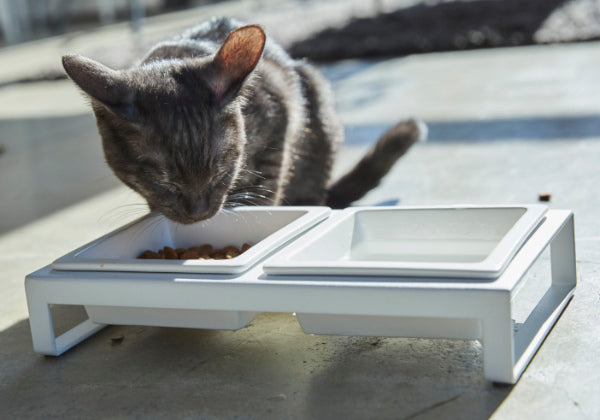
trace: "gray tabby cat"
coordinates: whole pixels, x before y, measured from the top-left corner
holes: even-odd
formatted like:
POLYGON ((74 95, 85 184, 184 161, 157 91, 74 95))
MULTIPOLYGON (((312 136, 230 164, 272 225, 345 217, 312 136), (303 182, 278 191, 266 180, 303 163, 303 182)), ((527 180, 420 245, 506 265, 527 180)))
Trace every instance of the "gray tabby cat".
POLYGON ((342 128, 336 116, 327 82, 313 67, 302 61, 294 61, 277 45, 267 39, 262 29, 256 25, 243 26, 232 18, 212 19, 191 29, 179 37, 156 45, 137 66, 127 70, 116 71, 90 59, 75 55, 63 56, 63 65, 68 75, 91 99, 107 162, 118 178, 146 199, 150 208, 179 223, 191 223, 210 218, 223 207, 245 204, 259 205, 328 205, 335 208, 345 207, 375 187, 395 162, 422 134, 419 124, 412 121, 403 122, 388 131, 352 170, 332 185, 328 186, 333 158, 342 141, 342 128))

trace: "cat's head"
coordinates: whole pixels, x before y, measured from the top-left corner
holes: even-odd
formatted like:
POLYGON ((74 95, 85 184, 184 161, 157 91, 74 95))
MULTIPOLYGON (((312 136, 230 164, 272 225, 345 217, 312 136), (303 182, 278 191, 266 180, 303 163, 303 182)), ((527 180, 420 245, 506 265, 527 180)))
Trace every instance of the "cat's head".
POLYGON ((240 170, 246 140, 239 98, 242 87, 260 59, 265 43, 265 33, 257 26, 251 25, 232 31, 215 56, 181 60, 175 59, 155 61, 127 70, 116 71, 90 59, 74 55, 63 56, 63 65, 68 75, 91 99, 107 162, 118 178, 145 198, 152 209, 179 223, 191 223, 211 217, 221 208, 240 170))

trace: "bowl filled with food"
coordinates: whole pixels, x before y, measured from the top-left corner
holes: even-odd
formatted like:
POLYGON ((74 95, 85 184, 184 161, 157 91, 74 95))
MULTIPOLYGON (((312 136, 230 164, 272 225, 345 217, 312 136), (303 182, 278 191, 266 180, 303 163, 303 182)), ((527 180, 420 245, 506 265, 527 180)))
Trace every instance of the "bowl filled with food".
POLYGON ((288 242, 328 217, 330 209, 326 207, 258 207, 239 207, 222 211, 210 219, 188 225, 184 225, 173 222, 160 215, 150 214, 85 245, 55 260, 52 264, 53 270, 143 272, 152 272, 226 274, 242 273, 288 242))

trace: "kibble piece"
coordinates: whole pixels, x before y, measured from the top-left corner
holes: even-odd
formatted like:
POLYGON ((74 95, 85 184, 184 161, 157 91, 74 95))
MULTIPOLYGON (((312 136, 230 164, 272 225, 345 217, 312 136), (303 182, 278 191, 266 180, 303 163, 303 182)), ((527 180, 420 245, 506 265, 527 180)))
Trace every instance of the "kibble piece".
POLYGON ((210 257, 214 258, 214 256, 222 253, 221 249, 214 249, 208 254, 209 256, 210 257))
POLYGON ((165 259, 178 259, 178 256, 174 249, 168 246, 163 247, 164 251, 165 259))
POLYGON ((199 255, 208 254, 213 251, 213 247, 211 245, 207 244, 207 245, 198 246, 194 247, 190 247, 189 249, 194 251, 198 253, 199 255))
POLYGON ((251 245, 247 244, 249 243, 244 243, 241 248, 241 253, 245 252, 246 251, 250 248, 251 248, 251 245))
POLYGON ((539 201, 545 202, 549 202, 551 199, 551 194, 549 193, 540 193, 538 196, 539 201))
POLYGON ((240 251, 237 247, 230 245, 231 246, 227 246, 221 249, 221 252, 226 253, 232 252, 236 252, 239 253, 240 251))
POLYGON ((159 259, 162 257, 157 253, 156 252, 149 250, 147 250, 140 254, 141 255, 137 258, 144 259, 159 259))
POLYGON ((192 259, 198 259, 199 256, 197 252, 190 250, 185 250, 184 252, 179 255, 179 259, 183 260, 192 259))
POLYGON ((240 251, 237 247, 233 246, 225 246, 221 251, 225 254, 225 258, 228 259, 234 258, 240 255, 240 251))
POLYGON ((230 251, 225 254, 225 258, 228 259, 234 258, 240 255, 240 252, 238 251, 230 251))

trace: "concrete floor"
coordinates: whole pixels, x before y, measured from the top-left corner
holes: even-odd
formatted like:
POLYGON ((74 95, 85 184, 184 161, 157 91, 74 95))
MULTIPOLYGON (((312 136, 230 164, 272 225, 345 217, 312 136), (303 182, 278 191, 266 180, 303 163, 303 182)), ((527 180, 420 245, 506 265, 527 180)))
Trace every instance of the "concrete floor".
MULTIPOLYGON (((333 83, 340 113, 346 124, 348 140, 334 171, 340 173, 358 159, 379 132, 399 119, 412 114, 427 121, 431 130, 429 142, 417 145, 361 203, 374 203, 398 197, 402 204, 535 203, 540 192, 552 193, 551 207, 575 210, 579 283, 574 298, 515 387, 496 386, 483 379, 481 345, 476 341, 304 335, 292 314, 265 313, 239 332, 127 326, 110 326, 58 358, 39 356, 32 349, 23 284, 24 276, 78 246, 142 214, 146 208, 135 194, 120 186, 105 167, 93 120, 76 90, 67 82, 0 89, 0 141, 7 149, 0 157, 0 230, 1 292, 0 299, 0 418, 341 418, 464 419, 497 418, 600 419, 600 361, 598 320, 600 316, 600 224, 598 220, 600 141, 600 43, 588 43, 426 55, 372 62, 343 62, 322 69, 333 83)), ((0 62, 13 64, 13 57, 58 56, 67 44, 58 39, 0 51, 0 62)), ((80 307, 54 307, 58 333, 84 317, 80 307)), ((12 67, 3 64, 0 79, 9 77, 12 67)))

